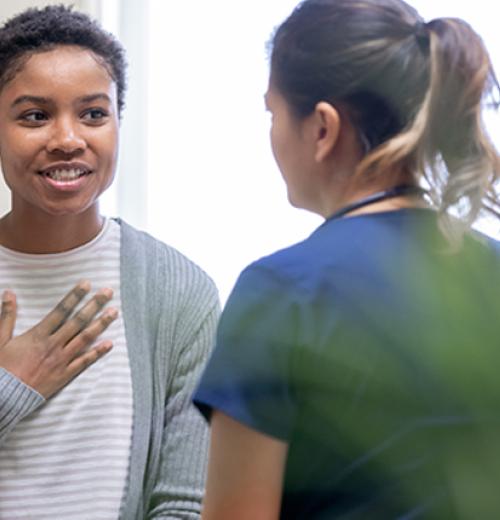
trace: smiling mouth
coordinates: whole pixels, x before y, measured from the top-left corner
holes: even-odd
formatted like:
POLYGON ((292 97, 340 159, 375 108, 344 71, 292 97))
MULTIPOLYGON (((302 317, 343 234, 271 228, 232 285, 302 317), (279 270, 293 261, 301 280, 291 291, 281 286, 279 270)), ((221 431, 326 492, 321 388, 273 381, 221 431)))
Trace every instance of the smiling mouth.
POLYGON ((81 168, 73 168, 71 169, 57 169, 39 172, 40 175, 47 177, 55 181, 67 182, 76 180, 83 176, 90 174, 90 170, 88 170, 81 168))

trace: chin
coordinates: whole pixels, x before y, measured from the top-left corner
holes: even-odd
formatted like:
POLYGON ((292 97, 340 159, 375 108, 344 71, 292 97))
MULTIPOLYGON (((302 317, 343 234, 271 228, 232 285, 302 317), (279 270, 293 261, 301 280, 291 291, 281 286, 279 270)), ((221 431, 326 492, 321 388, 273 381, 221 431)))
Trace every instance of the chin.
POLYGON ((302 209, 302 207, 299 203, 297 199, 293 194, 288 191, 287 194, 287 198, 290 205, 295 208, 302 209))
POLYGON ((293 196, 293 194, 288 193, 288 201, 291 206, 297 209, 309 211, 315 213, 319 213, 319 211, 315 208, 313 204, 309 203, 309 204, 305 201, 293 196))
POLYGON ((95 203, 83 205, 79 204, 73 204, 69 203, 63 204, 59 203, 59 204, 42 208, 43 210, 48 216, 57 217, 74 216, 83 214, 92 208, 95 204, 95 203))

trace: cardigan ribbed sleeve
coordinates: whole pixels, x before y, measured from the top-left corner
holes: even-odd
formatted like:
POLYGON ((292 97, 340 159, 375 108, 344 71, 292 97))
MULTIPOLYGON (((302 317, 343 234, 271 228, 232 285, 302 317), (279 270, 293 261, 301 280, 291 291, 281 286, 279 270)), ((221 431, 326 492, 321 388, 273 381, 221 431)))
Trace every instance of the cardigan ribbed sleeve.
POLYGON ((150 508, 147 515, 148 520, 156 519, 175 520, 181 519, 192 520, 199 519, 201 514, 201 505, 203 498, 207 465, 207 454, 209 438, 208 428, 204 420, 191 403, 192 396, 212 345, 219 312, 218 306, 212 306, 200 327, 181 351, 176 362, 176 375, 170 388, 170 395, 165 412, 165 428, 163 434, 159 474, 151 493, 150 508))
POLYGON ((28 415, 45 402, 45 399, 37 392, 25 384, 9 372, 0 367, 0 443, 2 443, 8 434, 15 426, 18 422, 28 415))
POLYGON ((205 482, 209 434, 207 425, 192 403, 192 396, 213 345, 219 313, 217 291, 206 275, 196 266, 174 251, 163 248, 161 257, 169 267, 164 282, 164 303, 160 312, 156 354, 163 353, 157 360, 167 368, 166 375, 164 422, 158 474, 151 492, 147 519, 192 520, 200 518, 205 482))
POLYGON ((220 311, 217 290, 211 279, 197 266, 176 250, 129 226, 121 221, 122 231, 122 308, 129 351, 134 399, 134 426, 132 442, 129 485, 123 504, 121 520, 194 520, 200 518, 206 473, 209 433, 208 425, 192 403, 193 393, 214 343, 216 327, 220 311))

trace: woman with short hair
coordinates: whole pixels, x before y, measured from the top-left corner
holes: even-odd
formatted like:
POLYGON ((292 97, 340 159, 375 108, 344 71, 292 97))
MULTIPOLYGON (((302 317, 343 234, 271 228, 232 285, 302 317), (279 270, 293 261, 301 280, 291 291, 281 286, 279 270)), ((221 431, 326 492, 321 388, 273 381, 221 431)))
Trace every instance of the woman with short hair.
POLYGON ((6 288, 4 310, 11 318, 3 321, 3 330, 10 336, 17 299, 17 318, 13 339, 0 348, 0 518, 94 519, 199 518, 204 485, 208 429, 189 399, 209 351, 218 314, 218 300, 215 286, 203 271, 174 249, 133 228, 122 221, 103 217, 99 211, 99 198, 114 178, 118 153, 119 129, 125 94, 125 54, 119 42, 89 18, 62 5, 24 11, 0 28, 0 157, 4 176, 12 195, 12 208, 0 221, 0 287, 6 288), (90 286, 106 287, 64 326, 57 328, 90 286), (113 307, 75 339, 71 339, 108 300, 113 307), (48 318, 43 318, 65 292, 80 280, 85 279, 48 318), (86 353, 81 347, 91 343, 107 324, 98 344, 86 353))

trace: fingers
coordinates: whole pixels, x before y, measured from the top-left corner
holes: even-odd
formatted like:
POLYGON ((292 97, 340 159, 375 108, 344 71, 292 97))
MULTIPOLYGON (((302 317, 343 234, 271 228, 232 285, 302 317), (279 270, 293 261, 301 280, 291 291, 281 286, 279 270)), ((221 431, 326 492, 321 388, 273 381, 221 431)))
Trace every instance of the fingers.
MULTIPOLYGON (((60 329, 47 340, 51 345, 52 355, 44 359, 52 362, 55 367, 50 369, 51 378, 44 377, 42 382, 46 383, 50 379, 51 385, 38 389, 35 385, 31 385, 46 397, 52 395, 101 358, 111 350, 113 346, 111 340, 105 340, 89 349, 89 346, 93 344, 102 332, 106 330, 109 326, 118 316, 118 311, 114 307, 105 310, 99 317, 90 322, 87 326, 68 341, 64 340, 58 342, 56 335, 60 334, 60 329)), ((92 306, 90 301, 87 307, 92 306)), ((65 323, 62 328, 67 327, 65 323)))
POLYGON ((38 325, 40 332, 46 335, 50 335, 60 327, 72 313, 80 301, 87 295, 90 290, 90 283, 87 281, 83 281, 79 283, 68 293, 64 297, 56 306, 38 325))
MULTIPOLYGON (((113 295, 113 290, 106 288, 99 291, 77 312, 70 318, 54 333, 53 338, 56 342, 62 342, 65 344, 78 334, 82 333, 86 336, 90 337, 92 342, 116 317, 116 314, 107 312, 96 321, 92 326, 88 327, 94 318, 111 299, 113 295), (98 330, 98 334, 94 336, 94 330, 98 330)), ((88 340, 87 344, 91 343, 88 340)))
POLYGON ((118 316, 118 311, 113 308, 108 309, 75 336, 71 340, 65 347, 65 349, 70 360, 72 360, 80 355, 99 337, 118 316))
POLYGON ((117 309, 107 309, 96 318, 96 316, 113 296, 113 291, 108 288, 100 290, 82 306, 77 309, 78 304, 91 288, 87 281, 76 285, 39 324, 18 336, 11 338, 15 326, 17 308, 15 295, 10 291, 5 291, 0 308, 0 342, 4 337, 4 343, 0 343, 3 367, 9 370, 27 384, 38 391, 46 398, 51 396, 69 382, 78 374, 112 349, 111 341, 104 341, 99 337, 119 315, 117 309), (100 343, 94 346, 95 342, 100 339, 100 343))
POLYGON ((2 296, 2 299, 0 313, 0 346, 2 346, 12 338, 17 314, 17 304, 15 294, 9 290, 5 290, 2 296))
POLYGON ((77 357, 68 365, 67 369, 68 377, 71 379, 75 377, 83 371, 101 358, 111 350, 113 345, 111 341, 105 341, 77 357))

